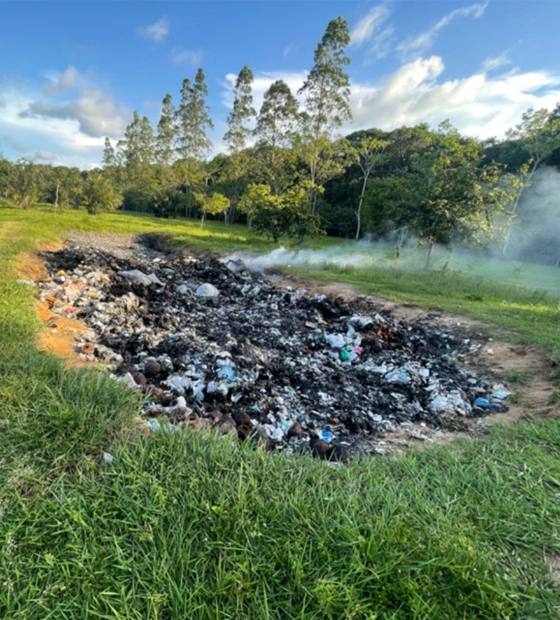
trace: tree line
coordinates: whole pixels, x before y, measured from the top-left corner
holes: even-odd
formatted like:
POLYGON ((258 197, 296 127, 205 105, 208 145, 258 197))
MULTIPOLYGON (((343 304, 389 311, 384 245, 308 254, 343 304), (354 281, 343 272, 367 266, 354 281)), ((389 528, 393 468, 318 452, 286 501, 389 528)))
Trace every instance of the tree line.
POLYGON ((210 158, 213 146, 208 134, 214 127, 207 102, 208 90, 203 69, 182 82, 179 100, 175 103, 171 94, 165 94, 157 127, 135 111, 122 139, 114 144, 106 137, 101 168, 85 172, 74 168, 42 165, 27 161, 12 163, 0 158, 0 195, 24 208, 38 201, 52 204, 54 209, 84 207, 91 213, 117 208, 154 214, 159 217, 199 217, 202 225, 207 218, 222 218, 226 223, 241 222, 276 241, 285 235, 301 240, 307 235, 328 234, 359 239, 366 234, 394 239, 397 253, 410 236, 422 240, 427 246, 427 265, 435 243, 478 243, 499 236, 503 252, 507 255, 511 228, 523 203, 523 195, 540 165, 560 162, 560 110, 527 110, 521 122, 502 140, 479 141, 461 135, 447 120, 434 130, 425 124, 386 131, 371 129, 340 137, 340 127, 351 118, 347 47, 350 42, 348 23, 341 17, 331 20, 315 50, 312 67, 297 94, 282 79, 270 84, 259 110, 254 109, 252 70, 245 65, 236 78, 224 142, 227 151, 210 158))

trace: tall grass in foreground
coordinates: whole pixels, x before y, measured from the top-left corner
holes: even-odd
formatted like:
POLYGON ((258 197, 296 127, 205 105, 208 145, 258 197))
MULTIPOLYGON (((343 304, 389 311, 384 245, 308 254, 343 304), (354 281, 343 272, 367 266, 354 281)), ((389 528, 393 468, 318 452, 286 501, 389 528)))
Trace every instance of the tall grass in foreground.
MULTIPOLYGON (((17 283, 11 264, 16 253, 32 248, 34 239, 60 234, 59 221, 30 213, 9 223, 0 217, 0 386, 0 618, 37 620, 90 618, 182 620, 187 618, 436 619, 559 618, 560 595, 548 565, 560 551, 560 426, 557 421, 535 421, 493 431, 490 437, 451 448, 439 447, 396 457, 361 461, 335 468, 313 459, 274 455, 208 433, 166 432, 150 435, 126 430, 139 407, 136 397, 98 372, 65 370, 61 362, 37 351, 33 343, 38 325, 33 315, 31 287, 17 283), (114 457, 110 464, 102 459, 104 450, 114 457)), ((400 281, 385 274, 370 285, 381 286, 388 296, 435 295, 426 278, 413 291, 413 279, 400 281)), ((450 285, 447 300, 471 311, 464 294, 487 295, 484 290, 450 285)), ((123 228, 141 227, 142 218, 121 218, 123 228)), ((99 231, 114 220, 94 220, 99 231)), ((529 323, 529 314, 520 313, 517 325, 529 323)), ((504 298, 501 303, 516 305, 521 300, 504 298)), ((72 214, 67 215, 64 231, 72 226, 72 214)))

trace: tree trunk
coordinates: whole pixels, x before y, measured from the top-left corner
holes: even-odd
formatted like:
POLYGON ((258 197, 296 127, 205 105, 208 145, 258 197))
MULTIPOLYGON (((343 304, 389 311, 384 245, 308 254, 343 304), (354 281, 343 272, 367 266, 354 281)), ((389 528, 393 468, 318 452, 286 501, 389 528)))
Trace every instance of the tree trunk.
POLYGON ((57 214, 59 198, 59 186, 60 184, 58 180, 56 184, 55 197, 54 208, 54 212, 55 216, 57 214))
POLYGON ((368 175, 364 175, 364 178, 361 192, 359 202, 357 213, 357 226, 355 240, 359 240, 361 232, 361 214, 364 196, 368 179, 368 175))
POLYGON ((202 214, 200 228, 204 228, 203 227, 205 220, 206 213, 203 210, 202 214))
POLYGON ((428 250, 426 258, 425 268, 427 271, 430 267, 431 263, 431 259, 434 246, 434 242, 430 242, 428 246, 428 250))

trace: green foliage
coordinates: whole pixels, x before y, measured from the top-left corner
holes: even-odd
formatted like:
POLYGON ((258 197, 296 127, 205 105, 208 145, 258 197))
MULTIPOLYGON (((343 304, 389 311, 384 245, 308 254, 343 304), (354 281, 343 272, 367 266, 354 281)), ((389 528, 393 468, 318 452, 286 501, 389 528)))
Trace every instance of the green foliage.
POLYGON ((177 130, 176 119, 176 112, 173 103, 172 97, 168 92, 162 100, 162 108, 157 128, 156 147, 156 160, 166 169, 170 167, 174 157, 174 146, 176 139, 177 130))
POLYGON ((110 182, 98 173, 91 173, 88 177, 84 185, 82 197, 82 204, 90 215, 97 214, 104 211, 109 211, 117 208, 122 203, 122 197, 115 191, 110 182))
POLYGON ((154 161, 155 149, 155 137, 149 119, 145 117, 140 118, 138 113, 134 112, 133 117, 133 121, 126 127, 124 139, 118 142, 118 146, 121 151, 123 161, 125 167, 134 173, 145 168, 154 161))
POLYGON ((256 231, 269 237, 276 243, 283 236, 291 236, 300 240, 306 235, 318 235, 319 229, 317 218, 311 215, 308 210, 308 187, 304 185, 292 187, 280 195, 274 195, 269 185, 263 184, 254 184, 249 186, 240 201, 239 209, 249 217, 253 227, 256 231))
POLYGON ((211 149, 211 143, 207 136, 207 130, 215 127, 209 115, 209 108, 206 102, 208 91, 205 81, 205 76, 202 69, 198 69, 193 85, 188 78, 184 80, 181 95, 181 102, 177 115, 178 137, 178 151, 181 157, 188 162, 193 161, 203 162, 211 149))
POLYGON ((41 168, 29 160, 20 159, 15 165, 11 167, 7 176, 7 186, 5 192, 6 197, 20 207, 25 209, 32 205, 38 198, 40 189, 40 184, 41 168))
POLYGON ((224 137, 224 141, 228 148, 231 154, 236 155, 245 149, 249 138, 252 132, 249 126, 250 121, 257 114, 253 106, 252 86, 253 78, 253 72, 245 65, 241 70, 237 78, 233 93, 234 98, 232 110, 227 117, 228 129, 224 137))
POLYGON ((230 207, 230 200, 222 194, 214 192, 211 196, 207 196, 201 193, 195 193, 194 197, 197 203, 200 207, 203 215, 219 215, 225 213, 230 207))
POLYGON ((151 208, 156 216, 166 218, 182 216, 188 209, 191 204, 190 196, 186 193, 175 188, 165 188, 156 194, 153 199, 151 204, 151 208))
POLYGON ((257 118, 256 134, 261 142, 272 149, 276 147, 285 147, 289 146, 298 123, 298 103, 287 84, 282 80, 274 81, 264 95, 263 102, 257 118))
POLYGON ((447 244, 452 240, 474 241, 491 232, 497 214, 503 213, 512 196, 511 187, 502 183, 502 173, 500 167, 493 164, 482 166, 483 155, 479 145, 473 141, 462 139, 458 132, 445 122, 440 126, 439 131, 431 136, 426 151, 411 156, 410 171, 402 174, 401 185, 404 194, 398 198, 399 208, 391 213, 390 217, 398 228, 405 226, 409 231, 427 242, 429 247, 427 265, 429 266, 431 249, 436 242, 447 244))
MULTIPOLYGON (((47 211, 0 208, 0 257, 7 268, 0 275, 0 422, 0 545, 0 616, 7 618, 244 618, 391 618, 395 620, 467 618, 548 620, 558 617, 560 598, 549 564, 560 551, 557 534, 560 524, 560 424, 553 419, 494 428, 489 436, 451 446, 430 447, 394 457, 363 459, 338 469, 308 458, 286 458, 205 433, 133 433, 131 419, 141 410, 135 395, 95 370, 75 371, 34 348, 37 329, 30 288, 17 283, 12 263, 19 252, 32 250, 35 237, 46 240, 74 228, 113 232, 170 231, 177 240, 215 249, 264 248, 245 228, 212 224, 205 231, 186 221, 169 222, 119 213, 89 218, 82 212, 64 212, 56 219, 47 211), (115 457, 111 464, 103 463, 103 451, 115 457)), ((533 304, 518 291, 452 274, 382 270, 312 271, 313 276, 349 282, 375 294, 468 313, 482 312, 510 327, 523 327, 527 338, 549 339, 559 349, 559 308, 533 304), (468 291, 482 294, 484 305, 464 301, 468 291)))
POLYGON ((322 137, 332 129, 340 127, 345 120, 351 119, 351 112, 349 104, 350 88, 350 80, 345 68, 351 61, 344 51, 350 42, 350 35, 347 21, 341 17, 330 21, 324 34, 314 53, 314 65, 299 92, 305 97, 307 121, 309 132, 313 138, 317 139, 322 137))

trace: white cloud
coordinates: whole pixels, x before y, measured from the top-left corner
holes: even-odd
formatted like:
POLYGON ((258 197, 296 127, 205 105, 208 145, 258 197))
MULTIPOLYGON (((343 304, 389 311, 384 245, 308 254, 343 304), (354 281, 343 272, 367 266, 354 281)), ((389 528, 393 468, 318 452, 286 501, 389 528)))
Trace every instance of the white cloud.
POLYGON ((382 4, 374 7, 361 19, 358 22, 351 32, 351 45, 359 46, 370 40, 373 35, 380 29, 382 25, 387 19, 389 15, 389 11, 386 5, 382 4))
POLYGON ((283 51, 283 56, 286 58, 291 53, 294 48, 294 46, 293 45, 289 45, 285 47, 283 51))
POLYGON ((171 58, 173 63, 188 68, 188 67, 200 65, 203 57, 203 52, 200 50, 196 51, 192 51, 176 49, 173 50, 171 58))
POLYGON ((50 76, 48 76, 47 80, 43 85, 43 90, 46 94, 51 95, 59 94, 67 91, 77 86, 80 80, 80 75, 77 69, 70 65, 64 72, 50 76))
POLYGON ((434 126, 447 118, 464 134, 483 138, 504 135, 507 129, 518 123, 522 113, 530 107, 551 109, 560 98, 560 76, 541 71, 536 71, 491 77, 482 72, 457 80, 441 80, 445 65, 440 57, 434 56, 426 59, 418 59, 402 66, 379 85, 353 82, 351 100, 354 122, 343 129, 345 133, 365 128, 376 127, 387 130, 401 126, 427 122, 434 126))
POLYGON ((386 4, 381 4, 372 8, 356 25, 351 32, 351 46, 361 46, 367 42, 369 43, 365 61, 368 64, 376 60, 386 57, 390 51, 393 40, 393 36, 395 31, 392 25, 386 23, 390 15, 390 12, 386 4))
POLYGON ((481 68, 483 72, 490 72, 511 64, 509 57, 507 52, 503 52, 501 55, 494 57, 489 57, 484 60, 481 68))
POLYGON ((59 95, 48 95, 40 84, 33 86, 12 81, 0 84, 0 99, 2 103, 2 112, 0 116, 0 142, 5 150, 4 154, 14 160, 22 156, 35 160, 54 161, 50 156, 55 154, 57 164, 90 168, 100 164, 104 136, 108 135, 114 139, 121 137, 128 112, 117 106, 111 96, 80 78, 78 92, 71 97, 61 99, 59 95))
POLYGON ((477 19, 483 16, 488 3, 483 4, 474 4, 457 9, 446 15, 442 18, 430 29, 413 38, 409 38, 397 46, 397 50, 405 61, 419 56, 426 52, 433 44, 438 34, 441 30, 449 25, 458 17, 463 17, 472 16, 477 19))
POLYGON ((137 29, 137 33, 144 38, 148 38, 156 42, 159 42, 165 39, 169 33, 170 29, 169 19, 165 16, 152 24, 140 27, 137 29))
POLYGON ((125 127, 123 119, 116 107, 112 97, 95 88, 88 88, 82 92, 77 100, 64 103, 57 103, 43 99, 33 101, 28 108, 20 113, 21 118, 59 119, 77 122, 81 133, 94 138, 119 135, 123 133, 125 127))

